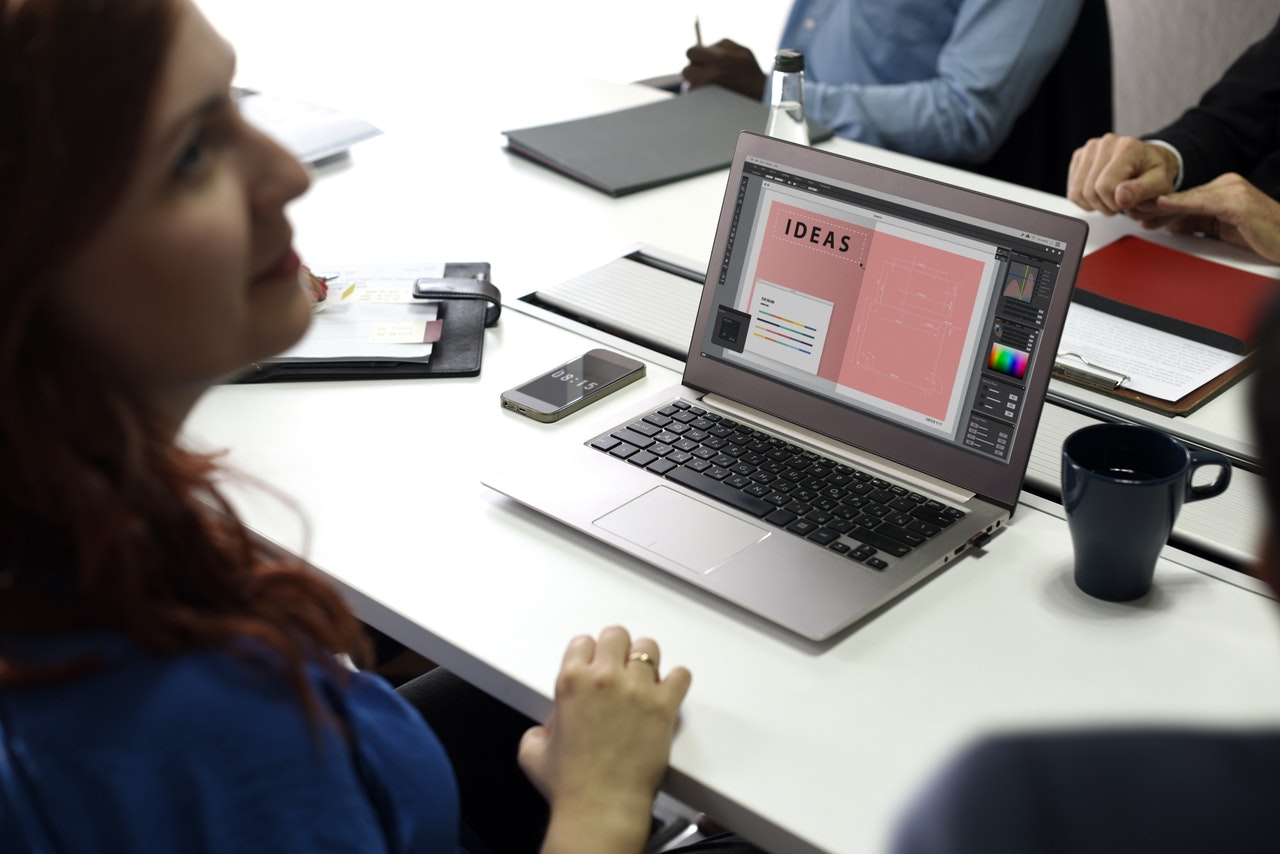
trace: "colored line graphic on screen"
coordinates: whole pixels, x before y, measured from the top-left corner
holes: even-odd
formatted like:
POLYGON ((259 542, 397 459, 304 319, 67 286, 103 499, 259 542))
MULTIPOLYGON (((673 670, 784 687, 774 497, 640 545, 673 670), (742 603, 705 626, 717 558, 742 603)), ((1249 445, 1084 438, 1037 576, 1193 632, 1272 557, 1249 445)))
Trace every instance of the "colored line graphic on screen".
POLYGON ((1035 290, 1036 279, 1038 270, 1028 265, 1011 265, 1003 292, 1003 296, 1030 303, 1035 290))
POLYGON ((1020 379, 1024 379, 1029 361, 1029 353, 1011 348, 996 342, 992 347, 987 366, 992 370, 1020 379))
POLYGON ((751 320, 744 352, 780 363, 815 376, 822 360, 825 341, 830 326, 833 304, 809 294, 757 278, 750 308, 751 320))
POLYGON ((764 311, 757 311, 757 323, 754 334, 773 343, 792 348, 808 355, 812 353, 817 331, 814 327, 764 311))

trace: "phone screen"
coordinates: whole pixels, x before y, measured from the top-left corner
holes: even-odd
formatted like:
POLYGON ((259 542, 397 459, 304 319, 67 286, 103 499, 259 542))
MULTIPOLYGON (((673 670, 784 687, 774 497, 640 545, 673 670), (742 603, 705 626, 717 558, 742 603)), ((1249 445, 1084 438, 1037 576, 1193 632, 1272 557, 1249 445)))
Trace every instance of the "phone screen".
POLYGON ((622 380, 639 378, 643 373, 644 365, 639 361, 604 350, 593 350, 521 385, 504 395, 504 403, 514 402, 521 408, 545 415, 570 412, 592 399, 624 385, 622 380))

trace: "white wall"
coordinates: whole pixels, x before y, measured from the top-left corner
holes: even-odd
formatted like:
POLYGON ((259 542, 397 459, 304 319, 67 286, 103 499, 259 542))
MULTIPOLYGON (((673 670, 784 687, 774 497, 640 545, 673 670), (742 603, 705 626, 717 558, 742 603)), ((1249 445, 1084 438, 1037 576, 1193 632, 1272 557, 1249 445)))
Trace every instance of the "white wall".
MULTIPOLYGON (((286 94, 314 95, 340 107, 344 83, 367 85, 343 65, 343 45, 322 44, 310 36, 315 20, 329 16, 350 18, 352 41, 374 40, 383 46, 381 68, 363 71, 390 74, 412 73, 420 67, 454 68, 463 81, 537 74, 552 84, 558 73, 582 74, 614 82, 627 82, 678 72, 685 63, 684 52, 693 41, 695 16, 699 17, 705 43, 728 37, 752 49, 763 68, 769 67, 791 0, 650 0, 623 3, 594 0, 475 0, 454 4, 436 0, 220 0, 213 20, 246 49, 241 83, 268 87, 286 94), (263 10, 293 18, 298 41, 268 49, 297 53, 299 73, 283 74, 254 66, 254 44, 263 10), (388 33, 359 27, 364 3, 404 6, 407 21, 432 23, 388 33)), ((1268 32, 1280 16, 1280 0, 1107 0, 1112 25, 1116 128, 1122 132, 1140 133, 1157 129, 1194 103, 1245 46, 1268 32)))
POLYGON ((1266 34, 1280 17, 1280 0, 1108 0, 1112 34, 1113 69, 1115 85, 1115 127, 1118 132, 1136 135, 1157 130, 1173 120, 1194 103, 1246 47, 1266 34))

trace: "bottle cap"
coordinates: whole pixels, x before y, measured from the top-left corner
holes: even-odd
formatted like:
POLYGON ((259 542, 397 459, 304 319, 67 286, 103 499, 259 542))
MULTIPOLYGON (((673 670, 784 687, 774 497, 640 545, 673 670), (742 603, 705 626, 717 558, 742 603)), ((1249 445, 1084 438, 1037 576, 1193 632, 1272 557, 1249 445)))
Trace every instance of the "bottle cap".
POLYGON ((804 70, 804 57, 802 52, 791 49, 782 49, 777 52, 775 60, 775 70, 781 72, 799 72, 804 70))

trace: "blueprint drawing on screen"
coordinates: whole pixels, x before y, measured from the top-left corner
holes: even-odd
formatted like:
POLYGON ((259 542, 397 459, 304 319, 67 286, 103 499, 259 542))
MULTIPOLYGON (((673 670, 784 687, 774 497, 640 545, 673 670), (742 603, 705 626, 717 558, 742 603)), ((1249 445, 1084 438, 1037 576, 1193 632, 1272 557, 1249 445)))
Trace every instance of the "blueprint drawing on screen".
POLYGON ((763 191, 760 202, 765 227, 754 230, 749 263, 735 308, 751 317, 742 357, 758 363, 767 360, 791 375, 806 374, 884 417, 952 438, 961 429, 965 392, 980 361, 974 356, 984 344, 984 318, 993 288, 1018 285, 997 279, 999 264, 990 246, 923 225, 851 207, 846 210, 775 183, 763 191))

